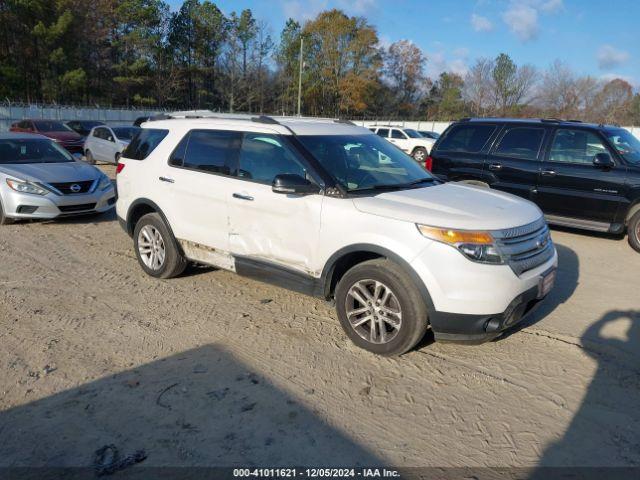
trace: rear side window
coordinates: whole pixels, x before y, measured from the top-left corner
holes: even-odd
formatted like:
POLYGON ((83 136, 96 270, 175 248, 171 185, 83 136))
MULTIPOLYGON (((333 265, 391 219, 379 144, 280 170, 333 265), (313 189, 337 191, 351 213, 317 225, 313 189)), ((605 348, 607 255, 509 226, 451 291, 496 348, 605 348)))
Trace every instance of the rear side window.
POLYGON ((445 151, 475 153, 480 152, 496 129, 496 125, 489 125, 483 124, 473 125, 469 124, 467 125, 459 125, 452 127, 438 146, 438 151, 445 151))
POLYGON ((130 143, 123 153, 123 157, 138 160, 143 160, 149 156, 152 152, 168 134, 168 130, 160 129, 142 129, 135 135, 130 143))
POLYGON ((520 127, 509 129, 503 136, 499 144, 494 153, 500 155, 518 158, 528 160, 536 160, 544 137, 544 129, 540 128, 533 128, 520 127))
POLYGON ((180 143, 171 156, 169 164, 211 173, 231 175, 236 169, 242 137, 242 133, 233 131, 201 130, 192 130, 180 143))

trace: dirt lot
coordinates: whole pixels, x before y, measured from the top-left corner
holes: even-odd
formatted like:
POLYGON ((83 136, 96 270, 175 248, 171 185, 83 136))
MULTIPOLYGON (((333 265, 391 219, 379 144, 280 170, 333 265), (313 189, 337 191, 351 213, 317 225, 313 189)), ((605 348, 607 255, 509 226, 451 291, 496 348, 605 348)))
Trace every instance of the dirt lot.
POLYGON ((309 465, 366 464, 444 466, 640 465, 640 255, 634 254, 624 240, 553 230, 560 256, 559 284, 553 294, 521 330, 495 342, 473 347, 425 342, 421 348, 398 359, 379 358, 354 347, 342 333, 333 310, 326 303, 220 271, 193 268, 180 278, 163 282, 144 275, 135 259, 131 241, 110 214, 96 218, 12 225, 0 230, 0 466, 90 466, 95 449, 114 443, 124 455, 143 448, 148 455, 144 465, 309 465))

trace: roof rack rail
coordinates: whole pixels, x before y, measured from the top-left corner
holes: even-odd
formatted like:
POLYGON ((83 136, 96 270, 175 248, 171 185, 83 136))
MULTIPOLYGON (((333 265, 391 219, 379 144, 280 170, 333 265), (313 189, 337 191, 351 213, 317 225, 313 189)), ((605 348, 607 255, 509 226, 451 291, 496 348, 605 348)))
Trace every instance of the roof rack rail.
POLYGON ((540 121, 544 123, 558 123, 562 122, 562 120, 557 118, 541 118, 540 121))
POLYGON ((344 119, 335 119, 334 122, 335 123, 351 125, 355 125, 355 123, 353 121, 344 119))
POLYGON ((467 122, 471 120, 471 117, 463 117, 458 120, 458 122, 467 122))
POLYGON ((574 119, 571 119, 567 120, 567 122, 578 123, 583 123, 583 121, 581 120, 574 119))
POLYGON ((174 118, 170 115, 166 114, 159 114, 157 115, 149 116, 148 121, 155 121, 171 119, 174 118))

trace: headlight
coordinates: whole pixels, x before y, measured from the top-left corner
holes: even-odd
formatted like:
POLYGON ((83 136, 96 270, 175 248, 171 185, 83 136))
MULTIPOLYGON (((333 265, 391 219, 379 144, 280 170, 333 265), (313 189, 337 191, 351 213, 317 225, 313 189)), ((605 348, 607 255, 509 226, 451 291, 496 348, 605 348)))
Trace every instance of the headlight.
POLYGON ((33 183, 26 181, 7 179, 6 182, 9 187, 18 192, 23 193, 33 194, 40 195, 45 195, 51 192, 33 183))
POLYGON ((483 231, 476 231, 445 229, 417 224, 418 229, 422 235, 435 241, 447 244, 459 250, 464 256, 473 261, 481 263, 494 264, 503 264, 504 260, 498 250, 493 237, 489 232, 483 231))
POLYGON ((100 180, 98 187, 99 190, 106 190, 112 186, 112 184, 110 178, 105 175, 103 175, 100 180))

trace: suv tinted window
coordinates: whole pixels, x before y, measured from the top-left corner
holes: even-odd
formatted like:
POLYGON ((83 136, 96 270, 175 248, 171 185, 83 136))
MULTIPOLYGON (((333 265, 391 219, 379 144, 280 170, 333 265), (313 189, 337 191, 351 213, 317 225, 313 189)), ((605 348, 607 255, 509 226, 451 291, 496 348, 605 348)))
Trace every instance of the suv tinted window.
POLYGON ((233 131, 199 130, 192 130, 181 142, 171 156, 170 163, 172 165, 208 172, 229 175, 235 171, 242 137, 242 133, 233 131))
POLYGON ((168 134, 168 130, 154 129, 141 129, 135 136, 123 153, 124 157, 129 159, 142 160, 148 157, 152 152, 168 134))
POLYGON ((440 143, 438 147, 438 151, 453 151, 473 153, 479 152, 484 146, 496 129, 496 125, 488 125, 484 124, 472 125, 458 125, 451 128, 447 133, 445 137, 440 143))
POLYGON ((378 129, 376 133, 377 133, 378 136, 382 137, 387 138, 389 133, 389 129, 378 129))
POLYGON ((550 150, 549 161, 572 163, 582 163, 591 164, 594 158, 597 153, 608 153, 607 149, 600 138, 594 133, 584 130, 559 129, 556 133, 550 150))
POLYGON ((503 136, 499 144, 494 153, 500 155, 530 160, 536 160, 541 146, 545 131, 541 128, 536 128, 518 127, 509 129, 503 136))
POLYGON ((393 129, 391 132, 391 138, 398 139, 406 139, 406 135, 401 131, 396 129, 393 129))
POLYGON ((253 180, 257 182, 271 185, 275 176, 281 174, 296 174, 304 178, 306 175, 306 171, 294 152, 278 136, 260 133, 246 133, 242 145, 237 176, 241 178, 253 180))

